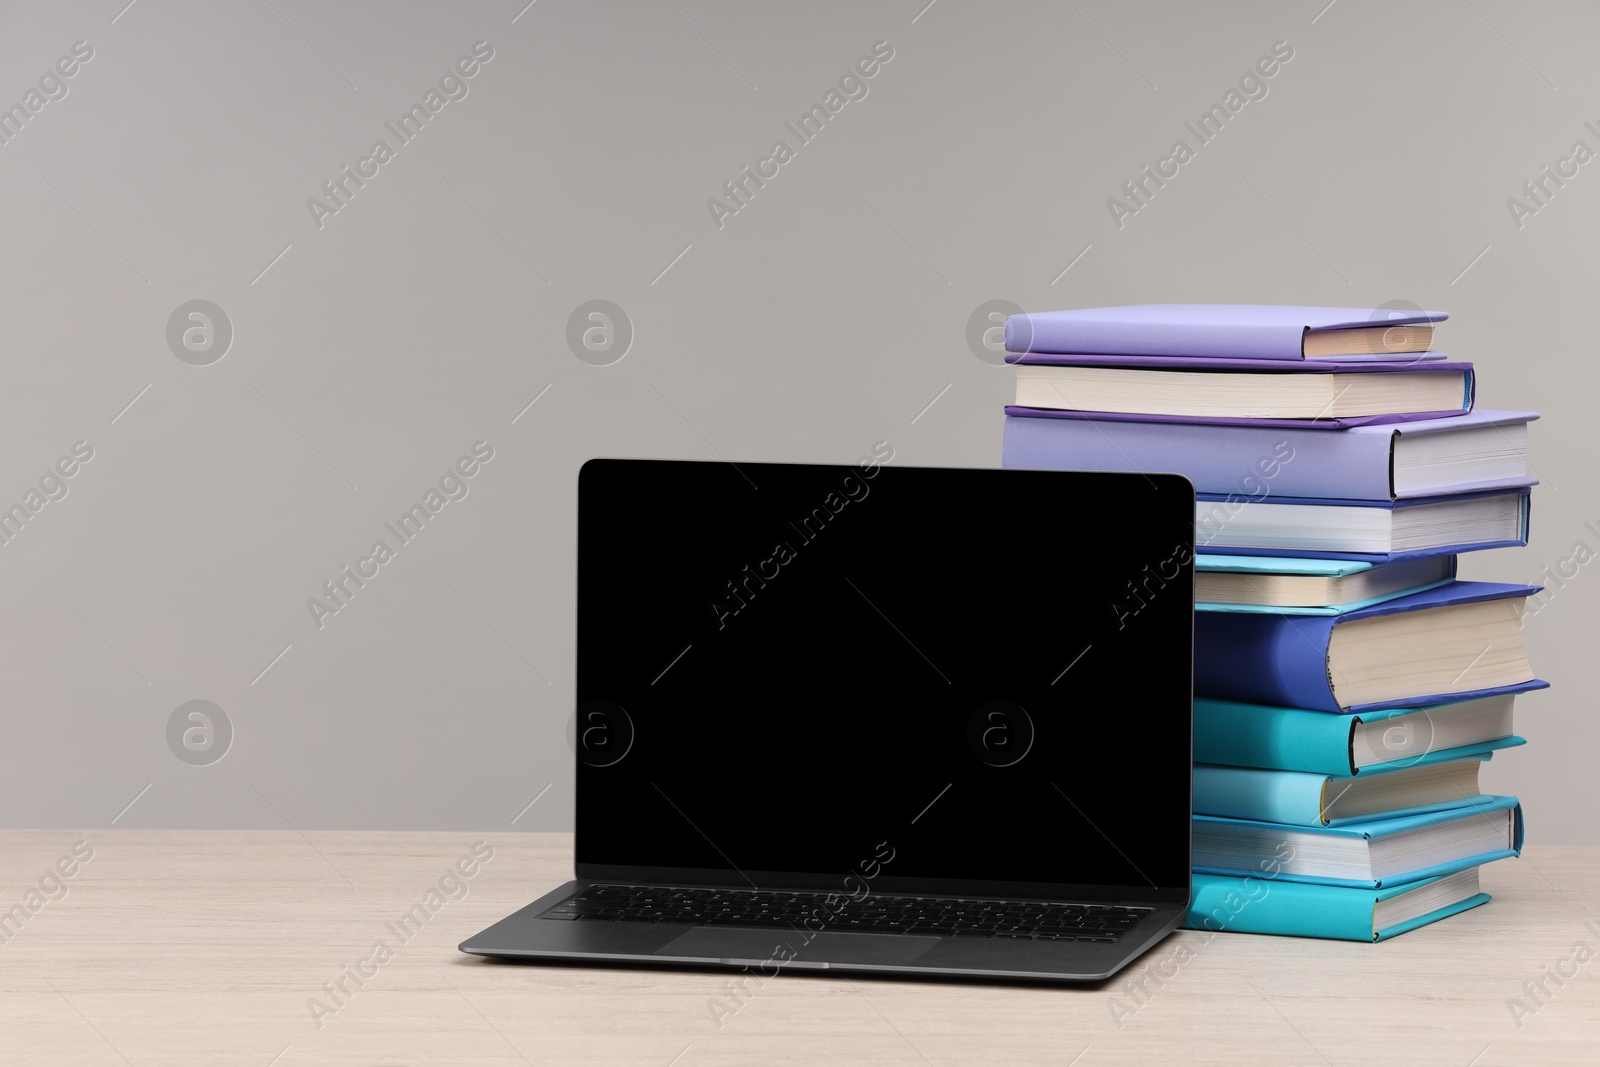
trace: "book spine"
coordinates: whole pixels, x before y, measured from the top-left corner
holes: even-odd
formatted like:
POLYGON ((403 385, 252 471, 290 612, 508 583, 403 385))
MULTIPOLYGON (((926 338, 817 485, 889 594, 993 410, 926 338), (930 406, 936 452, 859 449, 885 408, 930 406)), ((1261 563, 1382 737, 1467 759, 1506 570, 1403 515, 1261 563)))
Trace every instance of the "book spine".
POLYGON ((1328 776, 1310 773, 1200 764, 1193 768, 1192 810, 1198 814, 1302 826, 1323 826, 1322 801, 1328 776))
POLYGON ((1372 889, 1289 882, 1258 875, 1252 877, 1197 874, 1193 876, 1190 908, 1184 926, 1194 930, 1256 933, 1371 942, 1374 933, 1371 920, 1380 893, 1372 889))
POLYGON ((1206 323, 1173 323, 1090 320, 1078 314, 1041 313, 1010 315, 1005 326, 1005 347, 1011 352, 1074 353, 1116 355, 1279 360, 1301 361, 1303 357, 1303 328, 1279 323, 1220 322, 1206 323))
POLYGON ((1332 690, 1327 663, 1328 643, 1336 617, 1259 615, 1235 613, 1197 612, 1195 622, 1195 691, 1197 695, 1246 703, 1340 713, 1332 690))
POLYGON ((1290 708, 1272 708, 1197 698, 1194 707, 1194 760, 1198 762, 1342 776, 1356 773, 1350 758, 1350 741, 1355 721, 1352 717, 1290 708))

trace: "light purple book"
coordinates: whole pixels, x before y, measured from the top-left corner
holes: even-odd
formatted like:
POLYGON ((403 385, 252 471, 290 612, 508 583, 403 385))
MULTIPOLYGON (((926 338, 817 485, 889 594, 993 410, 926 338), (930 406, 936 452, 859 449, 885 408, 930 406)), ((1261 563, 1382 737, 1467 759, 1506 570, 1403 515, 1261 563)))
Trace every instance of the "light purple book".
POLYGON ((1399 500, 1304 498, 1273 494, 1257 499, 1241 493, 1197 493, 1196 549, 1210 555, 1334 559, 1387 563, 1495 548, 1526 546, 1528 538, 1531 488, 1524 487, 1399 500), (1354 511, 1369 508, 1397 513, 1414 508, 1433 515, 1434 529, 1419 542, 1413 524, 1410 539, 1412 547, 1395 548, 1394 524, 1375 537, 1355 531, 1366 523, 1346 524, 1354 511), (1465 533, 1450 522, 1452 512, 1459 518, 1462 511, 1478 513, 1468 521, 1476 528, 1472 535, 1491 539, 1448 542, 1448 537, 1465 533), (1301 529, 1287 529, 1270 515, 1282 507, 1280 518, 1298 513, 1301 529), (1307 508, 1317 509, 1317 522, 1306 526, 1307 508), (1484 514, 1477 505, 1487 501, 1490 514, 1484 514))
MULTIPOLYGON (((1017 314, 1007 318, 1004 347, 1012 352, 1166 356, 1287 361, 1304 361, 1304 337, 1310 331, 1441 322, 1449 317, 1446 312, 1359 308, 1268 305, 1154 304, 1017 314)), ((1407 362, 1433 358, 1431 353, 1383 353, 1364 356, 1339 356, 1340 360, 1396 360, 1407 362)))
POLYGON ((1275 426, 1325 430, 1342 429, 1355 426, 1392 424, 1459 416, 1472 409, 1475 397, 1475 376, 1472 363, 1466 361, 1411 363, 1364 361, 1304 361, 1224 359, 1148 356, 1021 353, 1006 356, 1009 363, 1205 372, 1290 374, 1464 372, 1465 386, 1461 407, 1450 410, 1314 419, 1246 419, 1226 417, 1157 415, 1032 408, 1008 404, 1006 414, 1054 418, 1149 422, 1176 422, 1208 425, 1275 426))
POLYGON ((1246 497, 1286 496, 1384 501, 1534 485, 1537 480, 1527 474, 1525 456, 1526 424, 1539 417, 1531 412, 1478 410, 1449 417, 1401 423, 1358 426, 1331 433, 1321 429, 1252 424, 1234 426, 1058 416, 1080 414, 1008 407, 1002 457, 1004 467, 1111 471, 1130 470, 1170 472, 1184 474, 1200 493, 1235 494, 1246 497), (1439 436, 1458 433, 1464 449, 1489 453, 1475 467, 1476 478, 1461 479, 1459 465, 1440 470, 1427 463, 1409 464, 1403 460, 1416 441, 1424 453, 1452 445, 1439 436))

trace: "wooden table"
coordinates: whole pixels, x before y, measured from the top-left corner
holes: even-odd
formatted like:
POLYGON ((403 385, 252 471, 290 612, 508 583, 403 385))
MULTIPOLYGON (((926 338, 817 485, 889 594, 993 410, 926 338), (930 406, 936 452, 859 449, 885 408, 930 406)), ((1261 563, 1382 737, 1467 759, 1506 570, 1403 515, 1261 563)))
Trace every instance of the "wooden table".
POLYGON ((779 976, 735 998, 730 973, 507 965, 465 956, 456 943, 564 880, 570 868, 570 835, 530 833, 88 831, 0 831, 0 1062, 24 1064, 625 1064, 649 1067, 807 1063, 891 1065, 1334 1064, 1398 1063, 1469 1067, 1515 1064, 1600 1064, 1600 850, 1545 846, 1484 869, 1492 904, 1380 945, 1236 935, 1176 934, 1112 983, 1077 988, 803 976, 779 976))

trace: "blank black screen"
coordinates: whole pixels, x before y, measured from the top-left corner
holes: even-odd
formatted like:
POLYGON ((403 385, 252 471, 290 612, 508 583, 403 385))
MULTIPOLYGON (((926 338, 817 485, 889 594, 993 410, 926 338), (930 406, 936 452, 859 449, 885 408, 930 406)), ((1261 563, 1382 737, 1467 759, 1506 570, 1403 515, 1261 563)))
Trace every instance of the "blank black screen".
POLYGON ((593 459, 580 472, 577 661, 577 864, 581 877, 619 877, 625 870, 712 884, 829 886, 864 874, 889 891, 1116 886, 1156 900, 1189 884, 1193 493, 1188 481, 1169 475, 777 464, 593 459))

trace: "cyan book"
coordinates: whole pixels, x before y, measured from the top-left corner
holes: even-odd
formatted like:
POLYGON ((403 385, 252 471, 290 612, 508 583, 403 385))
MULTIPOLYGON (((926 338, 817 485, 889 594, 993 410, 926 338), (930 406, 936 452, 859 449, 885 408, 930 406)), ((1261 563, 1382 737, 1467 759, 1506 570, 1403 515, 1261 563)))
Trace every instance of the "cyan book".
POLYGON ((1460 807, 1480 798, 1477 770, 1493 753, 1486 748, 1459 753, 1427 753, 1411 761, 1370 768, 1363 774, 1332 775, 1309 772, 1230 766, 1195 762, 1192 779, 1192 811, 1199 814, 1303 826, 1337 825, 1460 807))
POLYGON ((1525 740, 1511 732, 1512 706, 1517 694, 1549 687, 1547 682, 1536 680, 1488 696, 1409 708, 1382 708, 1347 714, 1198 697, 1194 699, 1193 759, 1202 763, 1335 775, 1355 775, 1393 763, 1408 764, 1427 757, 1446 759, 1472 752, 1521 746, 1525 740))
POLYGON ((1456 873, 1380 889, 1333 886, 1256 877, 1193 874, 1191 903, 1184 927, 1192 930, 1294 936, 1376 943, 1484 904, 1492 898, 1480 890, 1475 866, 1456 873))
POLYGON ((1324 558, 1239 556, 1202 553, 1195 557, 1196 610, 1318 615, 1338 615, 1448 584, 1456 577, 1457 557, 1451 554, 1385 563, 1324 558))
POLYGON ((1380 888, 1452 873, 1501 858, 1519 855, 1523 840, 1521 809, 1515 796, 1488 796, 1460 808, 1328 827, 1309 827, 1199 815, 1192 818, 1192 866, 1196 873, 1265 877, 1283 881, 1380 888))

